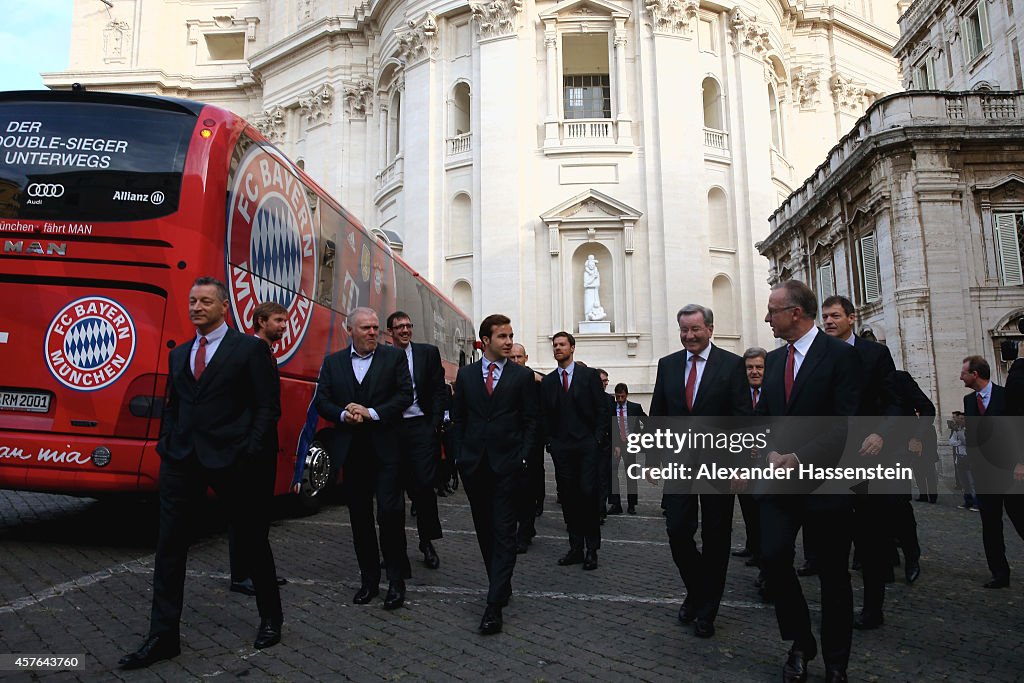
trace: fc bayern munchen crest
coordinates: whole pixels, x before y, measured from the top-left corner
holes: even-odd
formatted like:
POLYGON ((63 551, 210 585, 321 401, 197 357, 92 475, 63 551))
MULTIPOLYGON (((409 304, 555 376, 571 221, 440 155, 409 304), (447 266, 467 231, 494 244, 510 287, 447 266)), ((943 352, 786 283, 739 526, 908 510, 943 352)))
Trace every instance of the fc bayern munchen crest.
POLYGON ((136 332, 133 320, 125 308, 112 299, 99 296, 88 296, 73 301, 55 315, 44 338, 46 360, 50 371, 59 382, 72 389, 82 391, 94 391, 109 386, 122 376, 130 364, 136 347, 136 332))
POLYGON ((301 344, 312 316, 317 278, 316 234, 305 188, 286 160, 270 150, 254 144, 243 157, 235 174, 229 198, 227 238, 227 267, 233 315, 238 328, 248 334, 254 333, 252 312, 259 303, 274 301, 287 309, 288 324, 283 337, 273 348, 279 365, 287 362, 301 344))

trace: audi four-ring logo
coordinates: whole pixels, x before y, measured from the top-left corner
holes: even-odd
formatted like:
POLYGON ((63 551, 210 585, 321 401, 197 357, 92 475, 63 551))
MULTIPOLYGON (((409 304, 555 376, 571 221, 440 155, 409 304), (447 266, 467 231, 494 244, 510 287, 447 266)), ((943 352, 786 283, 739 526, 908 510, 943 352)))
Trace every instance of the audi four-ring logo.
POLYGON ((28 195, 32 197, 42 197, 55 198, 62 197, 66 191, 62 184, 54 184, 34 183, 28 185, 27 190, 28 195))

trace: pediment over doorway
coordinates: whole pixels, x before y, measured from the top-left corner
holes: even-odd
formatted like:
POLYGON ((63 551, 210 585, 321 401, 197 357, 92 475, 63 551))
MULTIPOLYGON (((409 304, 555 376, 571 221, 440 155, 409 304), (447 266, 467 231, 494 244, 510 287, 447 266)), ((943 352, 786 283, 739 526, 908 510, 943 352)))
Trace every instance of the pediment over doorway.
POLYGON ((635 223, 643 214, 638 210, 601 192, 590 189, 554 207, 541 215, 541 219, 549 226, 570 223, 607 224, 616 223, 623 225, 635 223))

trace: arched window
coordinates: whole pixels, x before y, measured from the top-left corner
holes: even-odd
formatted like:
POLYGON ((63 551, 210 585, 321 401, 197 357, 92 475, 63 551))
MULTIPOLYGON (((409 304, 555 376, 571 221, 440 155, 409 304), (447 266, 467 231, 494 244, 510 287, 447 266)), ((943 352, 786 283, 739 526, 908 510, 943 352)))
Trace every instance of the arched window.
POLYGON ((392 98, 388 114, 387 140, 388 160, 389 163, 397 158, 401 151, 401 93, 396 92, 392 98))
POLYGON ((780 152, 784 152, 782 131, 781 126, 781 117, 777 95, 774 85, 769 83, 767 87, 768 91, 768 105, 770 114, 771 142, 773 148, 780 152))
POLYGON ((733 248, 732 237, 733 232, 730 225, 726 195, 722 189, 715 187, 708 191, 707 200, 709 235, 709 243, 711 247, 733 248))
POLYGON ((450 106, 450 135, 454 137, 471 132, 471 93, 469 84, 461 80, 453 88, 450 106))
POLYGON ((725 130, 724 121, 721 90, 717 81, 711 77, 707 77, 702 81, 703 104, 703 113, 704 127, 716 130, 725 130))
POLYGON ((452 300, 459 309, 471 318, 473 317, 473 299, 472 288, 470 284, 464 280, 461 280, 454 285, 452 292, 452 300))
POLYGON ((732 284, 728 277, 719 274, 713 281, 712 288, 712 309, 715 315, 715 331, 720 334, 727 335, 738 334, 739 330, 737 325, 736 306, 734 299, 732 284))

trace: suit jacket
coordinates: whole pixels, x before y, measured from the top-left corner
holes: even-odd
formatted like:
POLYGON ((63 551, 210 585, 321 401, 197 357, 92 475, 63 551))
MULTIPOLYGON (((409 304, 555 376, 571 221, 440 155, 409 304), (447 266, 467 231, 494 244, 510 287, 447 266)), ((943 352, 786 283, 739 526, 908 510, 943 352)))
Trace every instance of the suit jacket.
POLYGON ((1008 373, 1005 386, 1006 398, 1006 414, 1013 416, 1024 416, 1024 359, 1018 358, 1011 366, 1008 373))
POLYGON ((213 356, 209 358, 199 381, 195 380, 189 363, 193 340, 180 344, 169 353, 168 368, 167 402, 163 414, 157 451, 163 457, 178 461, 194 454, 203 466, 216 469, 230 466, 238 459, 264 459, 277 457, 277 422, 280 416, 280 394, 277 367, 268 345, 260 339, 247 336, 229 328, 213 356))
POLYGON ((606 442, 610 427, 607 398, 597 371, 576 362, 567 398, 573 403, 574 414, 563 414, 560 403, 563 391, 558 368, 542 378, 541 386, 542 405, 544 412, 546 438, 553 449, 592 447, 596 449, 606 442))
POLYGON ((537 390, 533 371, 507 360, 492 395, 487 394, 483 376, 482 360, 461 367, 457 375, 451 413, 456 462, 462 470, 472 476, 478 467, 487 466, 497 475, 505 476, 525 468, 530 449, 535 447, 538 417, 537 390))
POLYGON ((445 384, 444 373, 439 350, 436 346, 428 344, 411 343, 413 354, 413 378, 415 385, 416 399, 421 409, 436 429, 440 427, 447 402, 447 393, 445 384))
MULTIPOLYGON (((770 352, 767 357, 762 391, 755 414, 774 417, 855 416, 860 404, 860 395, 862 370, 859 354, 845 342, 828 336, 820 328, 807 353, 795 378, 789 403, 785 397, 785 372, 788 348, 783 346, 770 352)), ((834 466, 841 458, 847 434, 847 425, 845 420, 828 420, 821 423, 820 428, 811 424, 790 423, 772 431, 767 450, 774 450, 782 454, 795 453, 802 464, 813 464, 824 467, 834 466)))
MULTIPOLYGON (((628 418, 648 417, 642 406, 638 403, 627 400, 626 405, 627 428, 631 427, 633 431, 639 431, 640 425, 637 420, 628 421, 628 418)), ((612 431, 612 437, 613 445, 620 448, 625 446, 620 436, 618 422, 618 403, 613 399, 611 409, 612 431)))
POLYGON ((980 415, 977 403, 977 392, 972 392, 964 397, 964 410, 966 421, 966 444, 968 457, 978 493, 1001 492, 1005 485, 1012 483, 1012 477, 1006 473, 1021 461, 1019 442, 1015 442, 1010 429, 1013 421, 1007 419, 1007 397, 1005 388, 992 382, 990 401, 984 416, 980 415), (1001 418, 994 421, 986 418, 1001 418))
POLYGON ((361 384, 356 381, 351 360, 351 346, 325 357, 318 380, 315 401, 318 414, 333 425, 328 445, 330 456, 345 464, 354 436, 369 437, 378 459, 397 459, 400 454, 400 445, 396 423, 401 420, 403 411, 412 403, 413 395, 412 384, 405 353, 394 347, 378 343, 369 368, 361 384), (381 420, 349 424, 341 422, 341 415, 346 405, 353 401, 376 411, 381 420))
POLYGON ((937 412, 933 403, 907 371, 896 371, 895 376, 896 389, 901 398, 903 420, 907 422, 907 429, 900 429, 904 443, 899 444, 898 452, 901 456, 906 453, 909 439, 916 438, 922 441, 923 447, 921 458, 924 463, 937 463, 937 435, 933 425, 937 412))
MULTIPOLYGON (((660 359, 651 404, 651 417, 679 416, 684 417, 728 418, 736 416, 749 416, 752 412, 750 393, 746 378, 744 361, 740 356, 724 350, 712 344, 695 397, 692 411, 687 407, 685 390, 687 354, 685 349, 673 353, 660 359)), ((695 464, 702 459, 700 453, 695 451, 684 452, 672 459, 695 464)), ((649 451, 646 458, 649 464, 659 463, 661 456, 657 451, 649 451)), ((727 429, 734 426, 731 420, 720 424, 720 428, 727 429)), ((734 463, 719 461, 719 465, 730 466, 734 463)))
POLYGON ((885 345, 855 336, 854 350, 859 355, 862 368, 859 405, 856 413, 857 417, 877 416, 883 419, 873 421, 874 427, 873 431, 885 438, 895 435, 899 422, 896 418, 903 414, 901 397, 896 384, 896 368, 889 349, 885 345))

